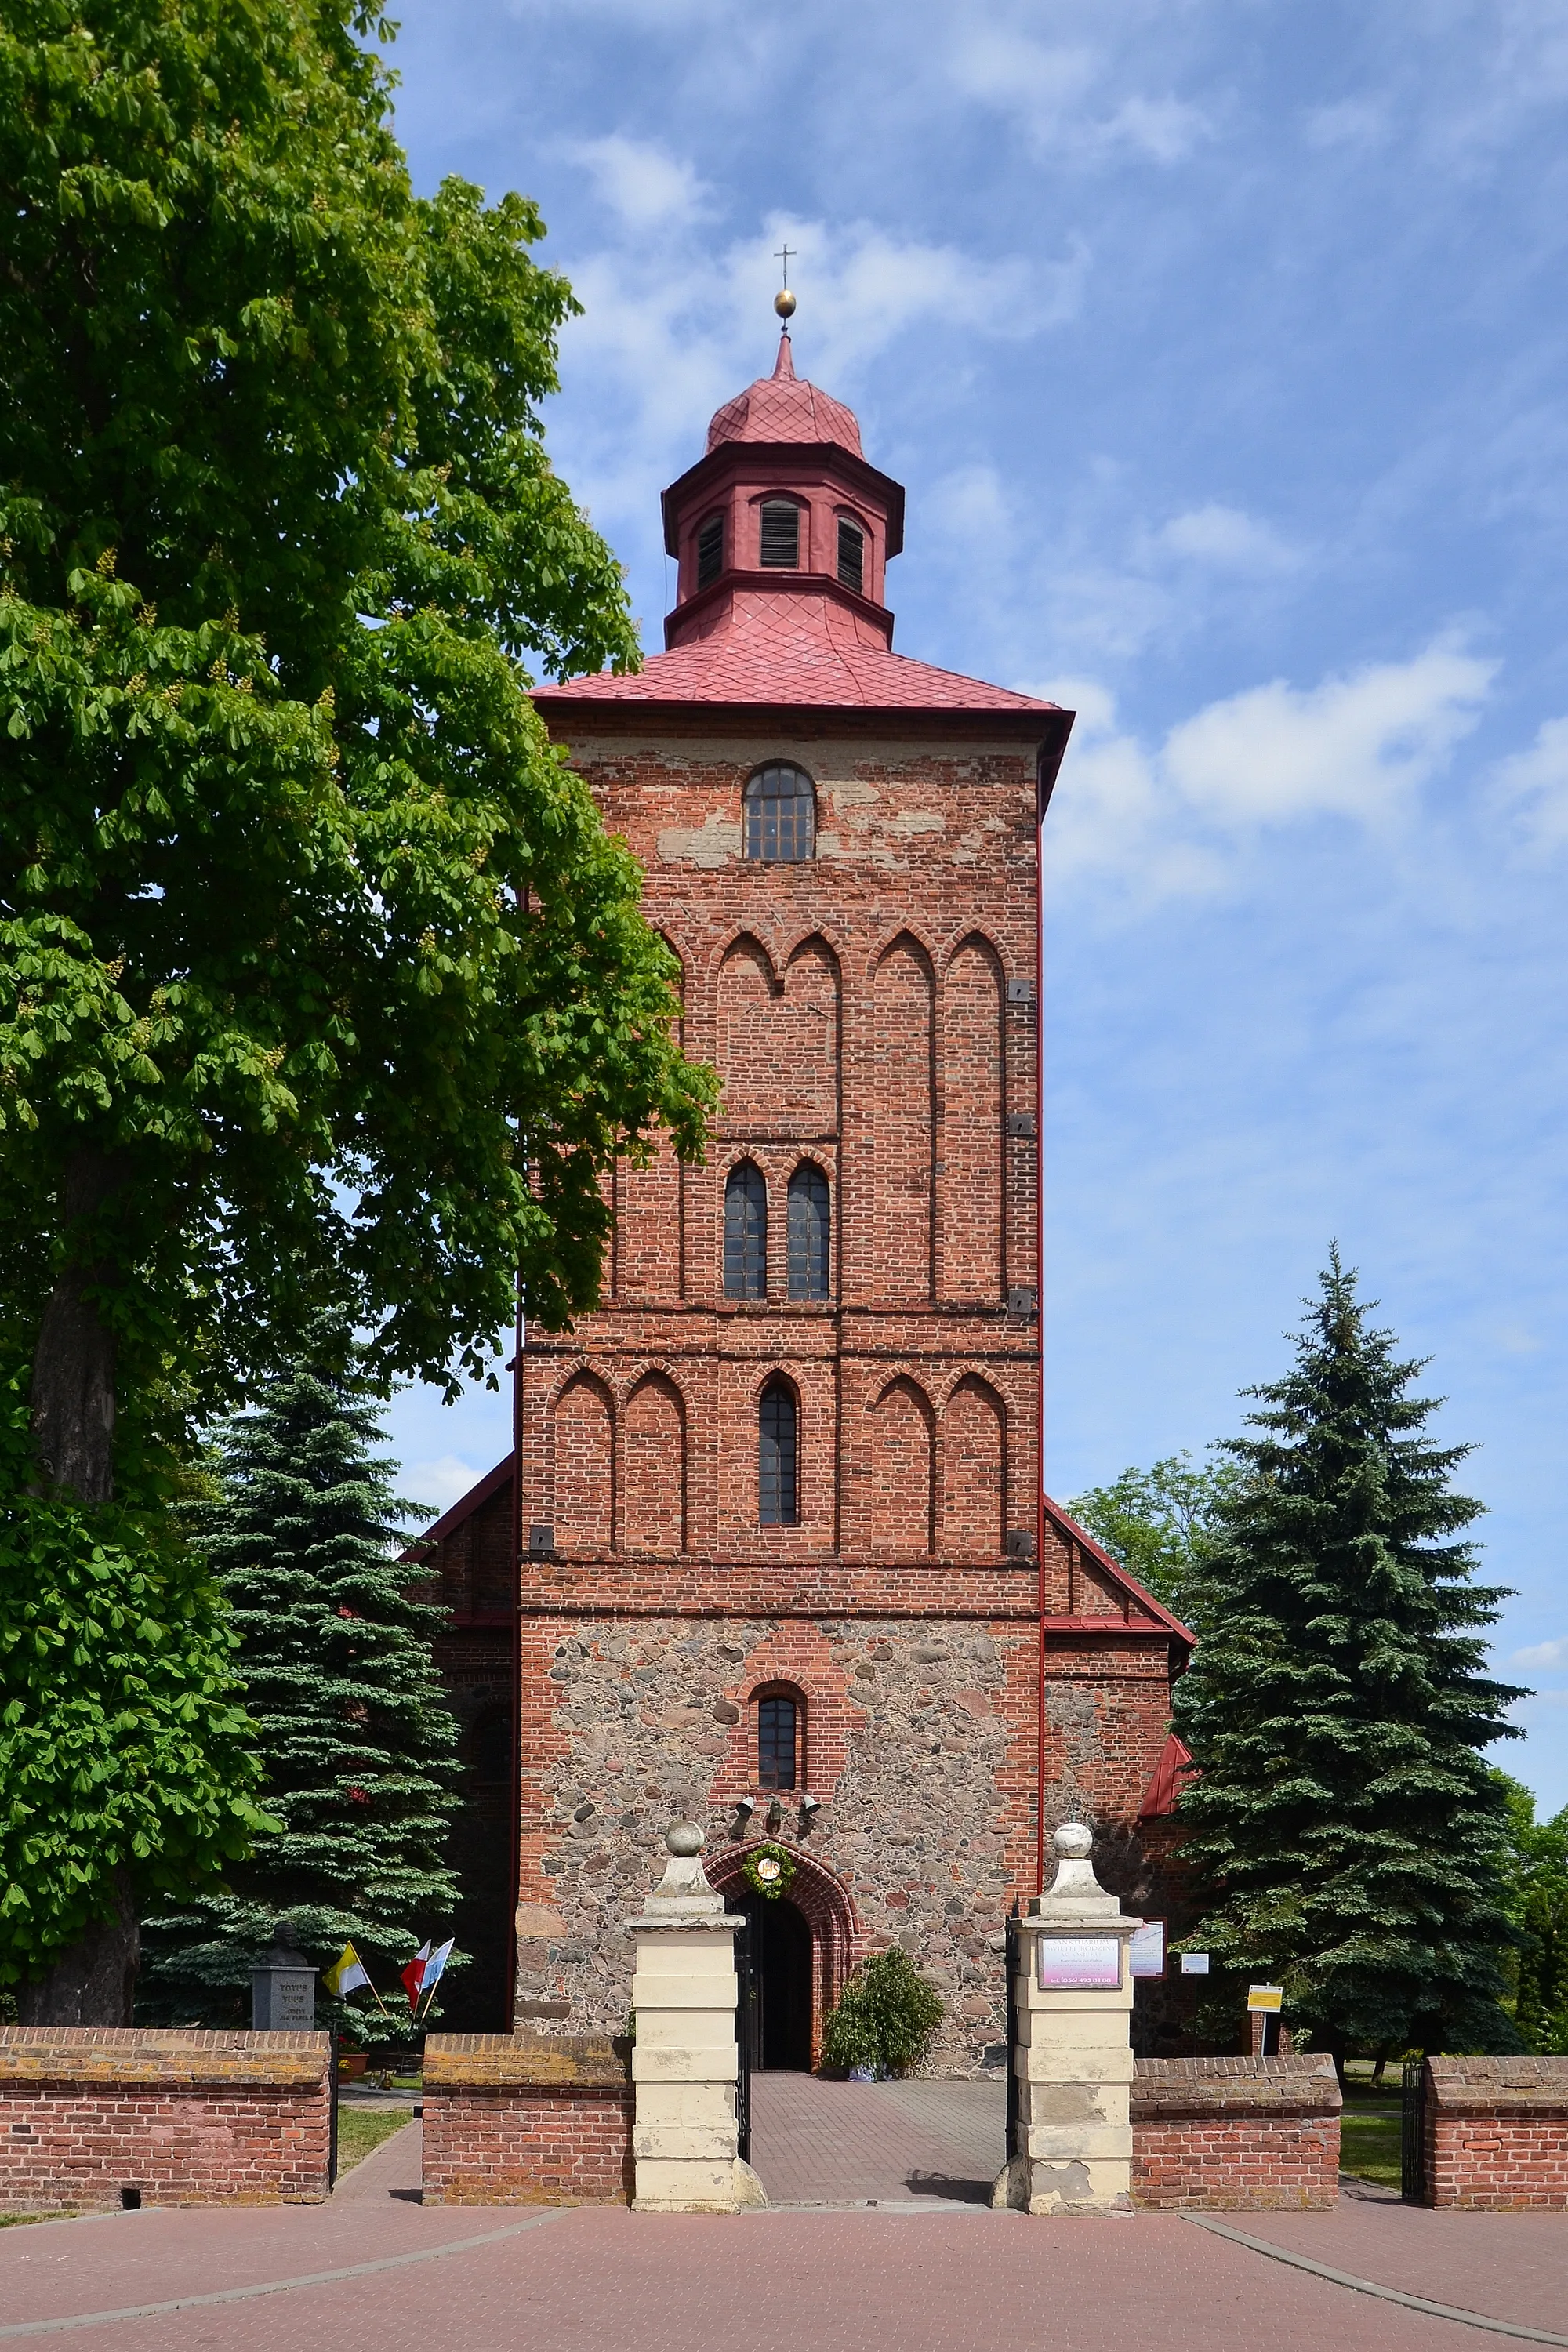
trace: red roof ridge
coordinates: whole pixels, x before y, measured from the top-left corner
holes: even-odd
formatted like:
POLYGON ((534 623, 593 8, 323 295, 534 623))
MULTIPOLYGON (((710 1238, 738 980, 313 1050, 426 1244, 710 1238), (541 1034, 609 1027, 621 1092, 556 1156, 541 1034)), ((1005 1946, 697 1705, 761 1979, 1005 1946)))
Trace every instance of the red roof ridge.
POLYGON ((1145 1609, 1161 1627, 1182 1639, 1191 1647, 1196 1646, 1196 1635, 1175 1616, 1062 1507, 1046 1494, 1043 1497, 1045 1510, 1059 1530, 1079 1544, 1110 1577, 1145 1609))

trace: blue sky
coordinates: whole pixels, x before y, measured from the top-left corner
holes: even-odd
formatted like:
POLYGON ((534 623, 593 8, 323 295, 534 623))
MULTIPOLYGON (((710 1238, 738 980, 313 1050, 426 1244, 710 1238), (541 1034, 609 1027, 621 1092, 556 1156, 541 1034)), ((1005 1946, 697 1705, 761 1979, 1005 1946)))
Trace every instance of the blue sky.
MULTIPOLYGON (((587 315, 569 330, 549 431, 557 463, 622 557, 650 649, 668 599, 657 494, 699 454, 708 414, 772 362, 775 249, 794 246, 798 368, 858 407, 869 457, 909 486, 908 548, 889 576, 901 651, 1073 702, 1081 713, 1047 827, 1047 1484, 1064 1498, 1122 1467, 1237 1430, 1239 1388, 1281 1370, 1298 1307, 1335 1236, 1445 1404, 1443 1435, 1470 1442, 1489 1575, 1516 1589, 1499 1630, 1499 1664, 1534 1690, 1506 1761, 1553 1809, 1568 1801, 1568 1617, 1559 1485, 1568 1401, 1568 1268, 1563 1179, 1568 1004, 1562 912, 1568 877, 1567 4, 1561 0, 1404 0, 1391 7, 1215 0, 821 5, 821 0, 404 0, 397 125, 422 187, 450 173, 535 196, 587 315)), ((404 1396, 392 1417, 408 1490, 444 1506, 509 1444, 504 1400, 404 1396)))

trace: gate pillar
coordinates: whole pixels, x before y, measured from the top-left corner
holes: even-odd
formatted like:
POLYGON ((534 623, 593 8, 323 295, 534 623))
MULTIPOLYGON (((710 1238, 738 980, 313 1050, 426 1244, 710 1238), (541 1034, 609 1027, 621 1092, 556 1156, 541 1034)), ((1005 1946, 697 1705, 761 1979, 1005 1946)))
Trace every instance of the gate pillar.
POLYGON ((647 1898, 642 1915, 626 1923, 637 1951, 632 1992, 637 2033, 633 2049, 635 2210, 731 2211, 766 2201, 765 2193, 738 2152, 735 1933, 742 1923, 710 1885, 700 1861, 704 1834, 693 1822, 679 1822, 665 1835, 669 1859, 660 1886, 647 1898))
POLYGON ((1122 1915, 1120 1902, 1100 1886, 1089 1858, 1094 1841, 1087 1825, 1069 1822, 1054 1833, 1058 1867, 1053 1886, 1016 1922, 1016 1969, 1010 2007, 1016 2021, 1010 2062, 1016 2078, 1016 2143, 993 2190, 993 2205, 1047 2215, 1130 2211, 1131 2139, 1129 2092, 1134 2072, 1130 2033, 1132 1996, 1129 1946, 1140 1920, 1122 1915))

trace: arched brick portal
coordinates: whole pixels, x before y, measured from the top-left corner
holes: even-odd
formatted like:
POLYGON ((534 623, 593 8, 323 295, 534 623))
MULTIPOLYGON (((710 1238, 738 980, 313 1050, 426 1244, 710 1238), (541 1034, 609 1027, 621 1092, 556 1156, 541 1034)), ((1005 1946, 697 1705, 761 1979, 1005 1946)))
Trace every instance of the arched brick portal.
MULTIPOLYGON (((837 2000, 857 1957, 860 1929, 847 1889, 832 1871, 799 1849, 789 1847, 795 1871, 787 1893, 805 1918, 811 1934, 813 1956, 812 2065, 820 2063, 823 2024, 827 2013, 837 2000)), ((771 1841, 758 1840, 711 1858, 703 1857, 707 1874, 715 1890, 737 1901, 752 1892, 742 1872, 747 1855, 771 1841)))

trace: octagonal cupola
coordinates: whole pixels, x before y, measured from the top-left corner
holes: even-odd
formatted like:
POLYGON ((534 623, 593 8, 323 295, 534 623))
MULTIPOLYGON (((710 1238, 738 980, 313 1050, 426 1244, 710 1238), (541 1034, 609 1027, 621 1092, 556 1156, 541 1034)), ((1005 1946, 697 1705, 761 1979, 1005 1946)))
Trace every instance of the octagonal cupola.
POLYGON ((832 602, 866 643, 890 646, 893 622, 885 597, 886 563, 902 548, 903 488, 865 461, 857 417, 849 408, 795 374, 788 327, 782 333, 774 369, 719 408, 710 424, 705 456, 664 493, 665 544, 679 566, 676 605, 665 623, 668 647, 708 634, 759 597, 832 602))

